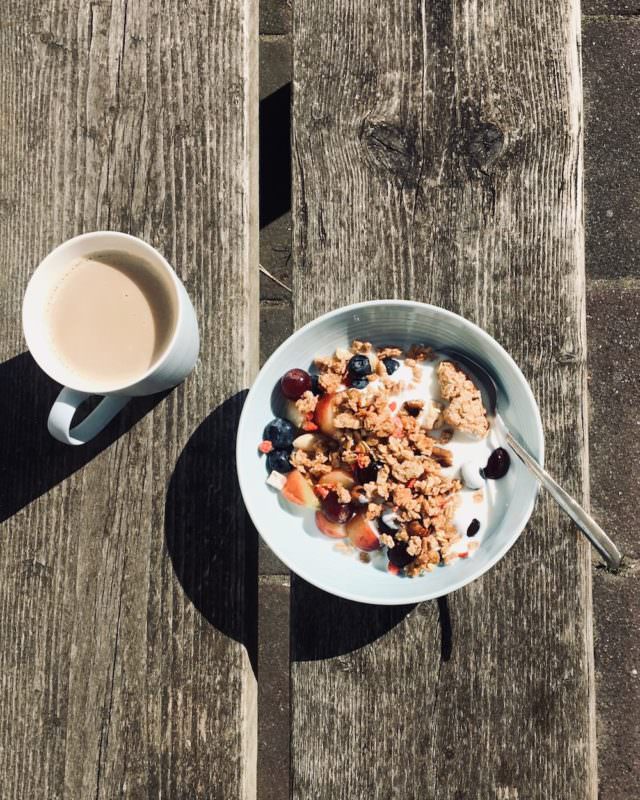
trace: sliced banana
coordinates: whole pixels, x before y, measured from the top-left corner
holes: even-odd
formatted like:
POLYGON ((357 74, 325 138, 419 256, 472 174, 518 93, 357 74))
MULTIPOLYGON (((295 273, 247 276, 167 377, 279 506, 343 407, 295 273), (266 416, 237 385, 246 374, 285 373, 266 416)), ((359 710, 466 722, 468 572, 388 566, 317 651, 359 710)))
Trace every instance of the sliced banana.
POLYGON ((317 446, 320 437, 313 433, 306 433, 297 437, 293 442, 293 447, 307 452, 311 451, 317 446))

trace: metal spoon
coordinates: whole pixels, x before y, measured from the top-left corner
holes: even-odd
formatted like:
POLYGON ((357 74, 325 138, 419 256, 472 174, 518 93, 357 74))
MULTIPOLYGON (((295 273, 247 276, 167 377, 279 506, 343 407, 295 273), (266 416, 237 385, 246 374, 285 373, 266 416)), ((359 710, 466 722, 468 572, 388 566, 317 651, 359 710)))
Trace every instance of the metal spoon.
POLYGON ((486 369, 466 355, 454 350, 439 350, 439 353, 451 359, 467 370, 471 376, 479 381, 488 413, 494 417, 508 445, 536 477, 542 486, 546 488, 557 503, 569 516, 586 536, 604 559, 609 567, 613 569, 619 568, 623 556, 614 543, 580 504, 563 489, 558 484, 540 465, 536 460, 514 437, 497 411, 498 392, 495 380, 486 369))

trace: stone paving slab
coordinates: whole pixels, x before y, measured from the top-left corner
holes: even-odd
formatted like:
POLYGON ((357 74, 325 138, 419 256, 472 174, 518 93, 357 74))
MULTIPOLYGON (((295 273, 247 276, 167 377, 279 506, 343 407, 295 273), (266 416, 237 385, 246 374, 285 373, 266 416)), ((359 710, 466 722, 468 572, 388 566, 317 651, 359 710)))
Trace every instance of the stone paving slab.
MULTIPOLYGON (((289 37, 262 36, 260 43, 260 178, 261 208, 260 263, 287 286, 291 287, 290 147, 290 110, 291 46, 289 37)), ((283 340, 291 334, 293 326, 291 295, 266 276, 260 275, 260 358, 262 364, 283 340)), ((288 570, 260 539, 259 556, 259 570, 261 574, 288 574, 288 570)), ((288 19, 290 12, 285 2, 272 1, 261 5, 261 16, 267 12, 268 19, 275 19, 277 11, 288 19)), ((264 23, 260 30, 273 29, 264 23)))
POLYGON ((588 292, 588 342, 590 405, 590 449, 591 501, 594 512, 607 521, 608 528, 614 533, 627 554, 640 560, 640 538, 638 534, 638 514, 636 505, 640 498, 640 470, 632 467, 640 462, 640 306, 640 280, 590 281, 588 292))
POLYGON ((587 297, 588 358, 590 398, 590 453, 591 505, 594 515, 614 537, 627 556, 627 564, 618 576, 596 567, 593 581, 597 693, 600 800, 629 800, 640 797, 640 648, 640 539, 637 522, 640 497, 640 381, 640 280, 595 281, 589 282, 587 297))
MULTIPOLYGON (((271 354, 291 333, 293 328, 292 307, 290 302, 281 302, 262 299, 261 293, 260 312, 260 364, 262 365, 271 354)), ((264 575, 288 575, 288 569, 259 537, 259 574, 264 575)), ((272 283, 261 275, 261 283, 272 283)), ((261 237, 261 251, 264 245, 261 237)))
POLYGON ((291 12, 293 0, 260 0, 260 34, 286 34, 290 32, 291 28, 291 12))
POLYGON ((640 4, 639 0, 583 0, 582 5, 582 12, 583 16, 590 15, 614 15, 627 16, 640 15, 640 4))
MULTIPOLYGON (((292 262, 291 257, 291 214, 287 212, 260 230, 260 250, 261 264, 273 275, 283 282, 286 286, 291 287, 292 262)), ((262 301, 284 304, 291 306, 291 294, 262 274, 260 284, 260 296, 262 301)))
MULTIPOLYGON (((262 37, 260 44, 260 220, 261 230, 260 253, 263 266, 287 285, 291 286, 291 223, 290 219, 291 197, 290 133, 291 83, 291 45, 288 37, 262 37)), ((290 301, 290 295, 273 282, 263 278, 261 285, 261 299, 290 301)))
POLYGON ((259 597, 259 617, 260 637, 258 651, 258 700, 260 711, 258 718, 258 800, 288 800, 289 795, 289 576, 264 576, 260 578, 259 597))
POLYGON ((259 82, 259 89, 261 101, 291 81, 291 46, 290 37, 274 36, 262 36, 260 40, 259 57, 259 67, 260 71, 259 82))
POLYGON ((640 603, 639 594, 640 576, 637 565, 620 577, 599 570, 594 579, 594 639, 596 675, 597 738, 598 754, 599 800, 635 800, 640 797, 640 726, 638 710, 640 702, 640 648, 638 640, 638 621, 640 617, 640 603))
POLYGON ((640 18, 614 20, 584 19, 582 36, 585 107, 585 167, 586 261, 587 275, 594 278, 634 276, 640 277, 640 168, 639 142, 640 120, 640 18))

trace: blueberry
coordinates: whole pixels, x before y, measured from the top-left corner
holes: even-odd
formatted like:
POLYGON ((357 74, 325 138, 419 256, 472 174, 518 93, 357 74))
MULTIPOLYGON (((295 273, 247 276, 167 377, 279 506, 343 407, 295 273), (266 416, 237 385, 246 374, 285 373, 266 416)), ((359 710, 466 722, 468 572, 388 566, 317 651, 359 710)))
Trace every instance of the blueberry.
POLYGON ((311 390, 314 395, 319 396, 324 394, 324 390, 320 384, 318 375, 313 374, 311 377, 312 382, 312 386, 311 390))
POLYGON ((377 477, 378 471, 382 468, 382 463, 374 461, 372 461, 365 467, 360 467, 356 466, 354 470, 355 476, 358 484, 363 485, 370 482, 375 482, 377 477))
POLYGON ((372 372, 371 364, 369 360, 365 355, 357 354, 352 357, 348 363, 348 370, 351 376, 358 378, 362 378, 371 374, 372 372))
POLYGON ((267 468, 269 472, 274 471, 281 473, 289 473, 292 469, 289 459, 289 452, 284 450, 279 450, 275 449, 267 454, 266 462, 267 468))
POLYGON ((281 418, 274 418, 266 427, 264 433, 264 438, 272 443, 276 449, 284 450, 291 449, 293 441, 297 433, 296 427, 288 420, 281 418))
POLYGON ((369 384, 369 380, 365 377, 359 378, 361 377, 351 378, 350 384, 350 388, 361 389, 366 388, 369 384))
POLYGON ((400 362, 393 358, 389 357, 383 359, 383 363, 386 369, 388 375, 392 375, 400 366, 400 362))
POLYGON ((387 556, 389 561, 394 565, 400 568, 403 568, 413 561, 414 557, 408 554, 407 549, 407 543, 396 541, 394 547, 387 550, 387 556))
POLYGON ((480 522, 474 518, 469 525, 467 531, 467 536, 471 537, 476 535, 480 528, 480 522))

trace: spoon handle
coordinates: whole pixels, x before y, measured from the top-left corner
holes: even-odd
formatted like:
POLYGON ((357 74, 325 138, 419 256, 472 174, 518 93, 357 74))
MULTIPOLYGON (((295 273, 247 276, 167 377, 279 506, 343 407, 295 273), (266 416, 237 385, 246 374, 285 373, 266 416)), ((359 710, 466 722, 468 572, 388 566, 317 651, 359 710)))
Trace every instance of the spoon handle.
POLYGON ((539 480, 540 484, 546 488, 559 505, 577 525, 604 559, 610 568, 616 569, 620 566, 622 555, 614 543, 583 507, 563 489, 558 484, 516 440, 509 431, 506 431, 506 440, 509 446, 539 480))

